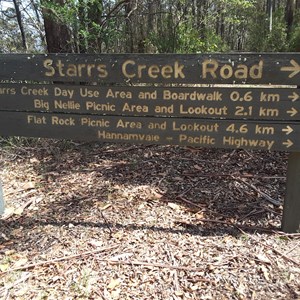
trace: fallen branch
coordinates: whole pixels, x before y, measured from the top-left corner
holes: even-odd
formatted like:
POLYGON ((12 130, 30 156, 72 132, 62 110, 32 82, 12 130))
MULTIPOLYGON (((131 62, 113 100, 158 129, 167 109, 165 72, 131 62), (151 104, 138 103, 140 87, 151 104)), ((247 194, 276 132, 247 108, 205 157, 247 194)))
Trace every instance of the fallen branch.
POLYGON ((300 238, 300 233, 291 233, 279 232, 278 237, 282 237, 293 238, 300 238))
POLYGON ((256 239, 252 236, 246 233, 242 230, 240 229, 241 232, 254 241, 258 243, 264 247, 269 249, 274 252, 274 253, 278 255, 285 260, 290 262, 294 264, 299 267, 300 267, 300 263, 287 256, 279 251, 273 247, 265 244, 256 239))
MULTIPOLYGON (((227 177, 230 179, 236 179, 236 177, 233 177, 237 174, 235 173, 217 173, 203 174, 199 174, 199 171, 195 171, 193 172, 183 172, 183 175, 186 176, 190 177, 192 176, 193 178, 196 177, 213 178, 211 177, 227 177)), ((245 178, 264 179, 286 179, 286 177, 282 176, 262 176, 251 174, 238 174, 238 177, 241 178, 245 178)))
POLYGON ((267 245, 265 245, 261 243, 263 245, 266 247, 267 247, 275 253, 284 259, 294 264, 299 267, 300 267, 300 263, 299 263, 296 261, 285 255, 279 251, 272 247, 267 245))
MULTIPOLYGON (((185 271, 192 272, 200 272, 204 270, 206 268, 194 267, 188 267, 176 265, 153 263, 143 261, 131 260, 121 260, 103 259, 99 259, 99 261, 107 262, 113 264, 128 265, 132 265, 148 267, 152 267, 163 268, 168 269, 185 271)), ((202 277, 201 281, 206 282, 211 282, 213 281, 203 278, 202 277)))
MULTIPOLYGON (((176 197, 178 199, 184 202, 200 209, 201 210, 203 210, 204 208, 204 206, 202 206, 196 203, 189 200, 188 200, 180 195, 176 197)), ((221 217, 227 218, 229 217, 220 213, 218 213, 208 209, 209 208, 205 208, 205 210, 206 210, 214 214, 216 214, 221 217)))
POLYGON ((197 223, 191 224, 193 223, 189 223, 178 221, 175 222, 176 224, 190 226, 197 226, 204 222, 205 223, 213 223, 222 224, 228 226, 235 227, 235 228, 240 230, 244 229, 245 230, 258 231, 274 233, 277 233, 277 230, 275 229, 266 228, 253 226, 249 226, 236 224, 232 222, 222 221, 223 220, 207 219, 199 219, 197 223))
POLYGON ((272 198, 268 195, 265 193, 261 191, 253 185, 248 183, 244 180, 239 178, 233 177, 231 177, 235 180, 244 184, 254 190, 261 195, 269 202, 276 206, 280 206, 281 204, 282 203, 278 200, 276 200, 272 198))
POLYGON ((70 260, 75 258, 82 257, 90 255, 95 254, 109 250, 119 247, 119 245, 114 245, 116 246, 111 246, 105 247, 95 250, 91 251, 87 251, 82 253, 77 254, 54 259, 40 262, 29 264, 15 268, 13 268, 3 272, 0 272, 0 275, 3 275, 10 272, 23 270, 30 269, 40 266, 53 264, 59 262, 67 260, 70 260))
MULTIPOLYGON (((266 232, 276 233, 277 231, 276 229, 272 229, 260 227, 252 227, 243 225, 239 225, 232 222, 222 221, 223 220, 209 219, 199 219, 200 222, 216 223, 234 227, 238 229, 243 228, 241 229, 248 230, 256 230, 266 232)), ((187 203, 200 209, 200 211, 203 210, 203 207, 195 203, 184 198, 185 197, 178 196, 177 198, 182 201, 187 203)), ((217 213, 206 208, 204 208, 208 211, 221 217, 228 219, 228 216, 224 215, 220 213, 217 213)), ((195 223, 197 224, 186 224, 189 225, 199 225, 199 223, 195 223)))
POLYGON ((103 154, 104 152, 104 154, 107 153, 111 153, 115 154, 116 153, 120 153, 129 151, 138 149, 141 147, 132 146, 122 149, 111 149, 100 152, 103 154))

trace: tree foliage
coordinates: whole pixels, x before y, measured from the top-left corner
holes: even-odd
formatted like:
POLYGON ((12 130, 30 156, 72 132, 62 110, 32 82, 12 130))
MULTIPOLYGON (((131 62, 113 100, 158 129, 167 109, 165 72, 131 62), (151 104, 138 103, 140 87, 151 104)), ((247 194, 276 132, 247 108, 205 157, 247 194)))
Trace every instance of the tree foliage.
POLYGON ((153 53, 191 53, 231 51, 297 51, 300 47, 300 0, 156 0, 39 0, 0 0, 0 52, 43 52, 47 49, 51 52, 102 53, 146 52, 153 53))

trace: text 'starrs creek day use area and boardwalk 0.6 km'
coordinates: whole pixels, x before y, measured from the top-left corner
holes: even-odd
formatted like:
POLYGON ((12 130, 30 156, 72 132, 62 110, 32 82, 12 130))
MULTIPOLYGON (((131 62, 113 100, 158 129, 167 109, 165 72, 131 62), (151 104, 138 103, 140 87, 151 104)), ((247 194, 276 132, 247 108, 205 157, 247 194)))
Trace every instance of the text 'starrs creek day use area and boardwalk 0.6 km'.
POLYGON ((300 92, 297 88, 300 84, 300 54, 294 53, 271 54, 267 53, 241 53, 235 54, 164 55, 130 54, 101 55, 67 54, 33 55, 17 54, 0 54, 0 136, 20 136, 130 143, 165 144, 185 146, 278 151, 290 151, 287 185, 282 228, 287 232, 295 232, 299 230, 300 213, 300 92))

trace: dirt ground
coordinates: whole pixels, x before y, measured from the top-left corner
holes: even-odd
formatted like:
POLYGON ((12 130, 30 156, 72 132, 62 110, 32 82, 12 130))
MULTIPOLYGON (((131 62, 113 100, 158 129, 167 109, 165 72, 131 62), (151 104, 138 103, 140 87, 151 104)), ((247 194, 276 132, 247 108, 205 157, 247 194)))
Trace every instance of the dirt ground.
POLYGON ((300 299, 300 234, 286 234, 280 231, 286 177, 287 153, 259 151, 202 149, 164 146, 122 145, 102 143, 85 143, 39 139, 18 139, 0 140, 0 174, 6 202, 6 211, 0 222, 0 299, 202 299, 300 299))

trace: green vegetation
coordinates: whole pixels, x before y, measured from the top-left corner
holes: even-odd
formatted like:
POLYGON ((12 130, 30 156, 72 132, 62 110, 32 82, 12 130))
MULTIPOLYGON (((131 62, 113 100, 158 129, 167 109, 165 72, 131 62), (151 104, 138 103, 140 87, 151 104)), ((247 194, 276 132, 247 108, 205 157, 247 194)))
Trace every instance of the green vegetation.
POLYGON ((0 52, 64 52, 87 53, 192 53, 232 51, 297 51, 300 47, 300 29, 299 22, 300 0, 201 0, 190 0, 186 1, 178 0, 120 0, 116 1, 100 0, 35 0, 17 1, 1 0, 0 5, 0 52))

